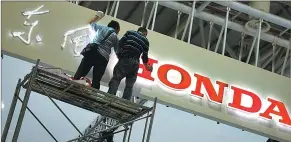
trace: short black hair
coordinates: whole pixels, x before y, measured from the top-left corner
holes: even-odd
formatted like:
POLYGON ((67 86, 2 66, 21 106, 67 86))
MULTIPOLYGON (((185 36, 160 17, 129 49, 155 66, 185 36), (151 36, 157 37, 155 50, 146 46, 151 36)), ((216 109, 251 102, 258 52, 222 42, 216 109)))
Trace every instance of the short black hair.
POLYGON ((141 26, 138 30, 138 31, 143 33, 144 32, 148 32, 146 28, 142 27, 141 26))
POLYGON ((113 20, 110 22, 109 22, 107 26, 112 28, 116 30, 120 30, 120 26, 118 22, 113 20))

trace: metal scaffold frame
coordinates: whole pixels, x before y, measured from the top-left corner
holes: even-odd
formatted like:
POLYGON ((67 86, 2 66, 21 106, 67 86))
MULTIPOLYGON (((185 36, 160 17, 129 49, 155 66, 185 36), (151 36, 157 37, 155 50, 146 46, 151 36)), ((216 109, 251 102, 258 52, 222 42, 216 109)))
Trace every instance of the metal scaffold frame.
POLYGON ((100 142, 105 138, 116 133, 124 132, 123 142, 129 142, 133 123, 146 118, 146 122, 142 142, 149 142, 151 134, 153 123, 157 100, 156 98, 152 107, 148 107, 117 97, 117 96, 108 94, 98 90, 76 82, 50 71, 50 69, 57 69, 55 68, 46 68, 39 66, 40 59, 38 59, 35 66, 33 67, 31 72, 25 76, 23 80, 19 79, 15 91, 1 139, 2 142, 6 141, 8 132, 18 99, 22 102, 20 113, 18 117, 16 127, 12 138, 12 142, 17 142, 25 114, 26 108, 56 142, 59 142, 31 110, 27 105, 32 91, 48 97, 50 100, 66 118, 79 133, 80 137, 67 141, 70 142, 100 142), (76 126, 55 102, 54 99, 82 108, 99 114, 102 116, 98 124, 100 125, 104 125, 103 129, 100 129, 91 133, 86 132, 82 133, 76 126), (26 89, 25 95, 23 100, 18 96, 22 87, 26 89), (115 124, 110 126, 104 123, 109 119, 113 120, 115 124), (102 135, 102 134, 110 132, 109 135, 102 135), (121 127, 125 128, 121 130, 117 129, 121 127), (149 126, 148 123, 149 118, 150 120, 149 126), (145 136, 147 131, 147 136, 145 136))

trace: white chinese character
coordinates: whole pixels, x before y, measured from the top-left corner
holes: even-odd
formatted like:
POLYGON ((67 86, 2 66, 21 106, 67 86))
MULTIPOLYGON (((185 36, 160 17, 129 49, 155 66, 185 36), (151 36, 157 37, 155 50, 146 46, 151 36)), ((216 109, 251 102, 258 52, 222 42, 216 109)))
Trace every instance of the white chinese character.
MULTIPOLYGON (((80 54, 82 50, 86 45, 92 41, 92 37, 95 36, 95 32, 92 30, 90 26, 85 26, 83 27, 82 27, 67 31, 64 35, 64 40, 62 44, 61 43, 61 48, 64 49, 66 47, 68 38, 69 38, 70 42, 74 45, 73 50, 75 58, 76 57, 80 56, 80 54)), ((98 34, 98 31, 97 32, 98 34)))
MULTIPOLYGON (((28 32, 26 40, 23 36, 26 33, 24 32, 12 32, 12 36, 17 37, 26 44, 28 44, 28 46, 31 42, 31 35, 34 28, 39 22, 37 19, 35 22, 28 22, 28 21, 31 17, 33 15, 39 15, 44 14, 49 12, 49 10, 38 11, 45 5, 41 5, 41 6, 37 8, 34 10, 30 11, 26 11, 22 12, 23 17, 24 16, 27 16, 26 20, 24 21, 24 25, 26 26, 30 26, 29 32, 28 32)), ((38 34, 36 37, 37 42, 40 42, 41 40, 41 38, 38 34)))

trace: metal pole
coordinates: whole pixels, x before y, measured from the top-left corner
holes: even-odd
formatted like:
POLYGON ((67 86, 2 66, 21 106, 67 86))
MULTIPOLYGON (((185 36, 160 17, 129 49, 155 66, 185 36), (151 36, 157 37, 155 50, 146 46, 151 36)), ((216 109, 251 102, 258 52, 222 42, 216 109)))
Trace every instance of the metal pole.
POLYGON ((74 128, 78 131, 81 136, 83 136, 82 132, 75 126, 77 125, 74 125, 74 124, 69 118, 63 111, 55 102, 50 96, 49 98, 49 96, 46 92, 42 87, 41 85, 37 83, 37 84, 45 94, 57 108, 65 117, 74 128))
POLYGON ((107 16, 109 11, 110 6, 110 2, 112 1, 108 1, 108 2, 105 13, 107 16))
POLYGON ((283 35, 283 34, 289 30, 290 29, 286 29, 280 33, 279 36, 279 37, 283 35))
POLYGON ((258 31, 252 43, 251 49, 250 49, 246 63, 249 63, 250 58, 255 44, 256 42, 256 40, 258 36, 258 31))
POLYGON ((154 3, 152 8, 151 11, 150 15, 148 19, 146 28, 148 29, 153 16, 155 8, 155 3, 154 3))
MULTIPOLYGON (((144 126, 144 131, 143 135, 142 142, 144 142, 147 128, 148 120, 149 117, 146 118, 145 128, 144 126)), ((149 115, 149 113, 148 111, 147 116, 150 116, 149 115)))
POLYGON ((20 131, 24 117, 26 109, 29 99, 32 87, 32 85, 36 76, 37 70, 40 60, 38 58, 36 64, 34 67, 30 78, 28 84, 27 90, 26 90, 23 102, 21 108, 18 119, 15 129, 12 140, 13 142, 17 142, 20 131))
POLYGON ((125 123, 119 124, 111 127, 107 129, 102 130, 86 135, 82 136, 78 138, 73 139, 66 142, 73 142, 73 141, 85 138, 89 136, 92 136, 98 133, 99 133, 111 130, 115 128, 117 128, 121 126, 129 124, 143 119, 149 117, 147 116, 145 117, 140 118, 133 120, 129 121, 125 123))
POLYGON ((261 18, 259 23, 259 27, 258 31, 259 29, 258 33, 257 44, 256 53, 255 62, 255 66, 258 67, 259 55, 260 42, 261 32, 261 26, 263 21, 261 18))
POLYGON ((124 131, 123 142, 126 142, 127 133, 128 129, 128 127, 127 125, 125 129, 127 130, 124 131))
POLYGON ((199 20, 199 25, 201 33, 200 32, 202 43, 202 47, 205 48, 206 48, 205 39, 204 29, 203 24, 204 20, 203 22, 200 18, 199 20))
POLYGON ((154 104, 153 108, 150 122, 148 131, 147 135, 147 139, 146 142, 150 142, 150 138, 153 124, 155 114, 157 101, 157 98, 155 98, 154 104))
POLYGON ((239 61, 241 61, 243 49, 244 45, 244 41, 245 35, 243 32, 241 35, 241 45, 239 53, 239 61))
POLYGON ((289 76, 291 79, 291 49, 290 52, 290 59, 289 57, 290 61, 289 64, 290 70, 289 68, 290 76, 289 76))
POLYGON ((288 48, 286 52, 283 64, 281 71, 281 75, 283 75, 285 71, 286 67, 286 65, 288 58, 290 49, 288 48))
POLYGON ((211 45, 210 46, 211 42, 210 44, 212 35, 213 22, 210 22, 210 28, 209 32, 208 41, 207 50, 209 50, 211 45))
POLYGON ((155 4, 155 8, 153 20, 151 30, 154 30, 155 22, 156 21, 156 17, 158 6, 158 1, 156 1, 155 4))
MULTIPOLYGON (((54 101, 52 98, 48 97, 52 102, 58 109, 65 117, 71 124, 79 133, 82 137, 83 135, 82 133, 77 127, 69 118, 62 110, 54 101)), ((40 87, 42 88, 41 85, 40 87)))
POLYGON ((180 26, 180 22, 181 14, 183 14, 179 11, 178 11, 177 24, 176 24, 175 37, 173 38, 177 38, 178 34, 179 26, 180 26))
POLYGON ((144 7, 142 19, 141 23, 141 27, 145 26, 144 25, 145 17, 148 3, 148 1, 145 1, 145 6, 144 7))
POLYGON ((118 17, 117 16, 117 13, 119 8, 119 4, 120 2, 121 1, 117 0, 117 3, 115 9, 114 18, 118 17))
POLYGON ((231 22, 232 21, 239 16, 242 12, 238 12, 236 15, 231 18, 231 22))
POLYGON ((7 136, 11 123, 15 109, 17 102, 17 98, 19 95, 21 87, 20 83, 21 81, 21 79, 19 79, 17 84, 16 87, 12 101, 10 107, 8 115, 6 121, 4 129, 2 134, 1 141, 4 142, 6 141, 7 136))
POLYGON ((116 1, 115 0, 111 8, 109 16, 112 16, 113 12, 114 9, 116 5, 116 1))
POLYGON ((226 43, 227 33, 228 21, 230 8, 228 7, 227 6, 227 11, 225 23, 224 36, 223 46, 222 51, 222 55, 226 54, 225 53, 225 49, 226 43))
POLYGON ((188 37, 188 43, 190 44, 191 37, 192 31, 193 22, 195 13, 195 10, 196 0, 194 0, 192 6, 192 11, 191 16, 190 27, 188 37))
POLYGON ((272 61, 272 72, 276 71, 275 70, 275 52, 276 44, 273 44, 272 48, 273 47, 272 61))
MULTIPOLYGON (((32 115, 39 123, 48 133, 56 142, 59 142, 57 140, 53 135, 45 126, 39 119, 32 111, 27 105, 27 109, 32 115)), ((18 96, 17 97, 23 104, 23 100, 18 96)))
POLYGON ((131 142, 130 141, 132 130, 133 124, 131 124, 129 132, 129 134, 127 142, 131 142))
POLYGON ((217 53, 218 49, 219 46, 221 41, 224 28, 223 26, 219 35, 219 38, 216 44, 215 52, 217 53))
POLYGON ((187 30, 190 22, 191 16, 189 14, 187 21, 182 35, 181 40, 184 41, 186 33, 187 30))

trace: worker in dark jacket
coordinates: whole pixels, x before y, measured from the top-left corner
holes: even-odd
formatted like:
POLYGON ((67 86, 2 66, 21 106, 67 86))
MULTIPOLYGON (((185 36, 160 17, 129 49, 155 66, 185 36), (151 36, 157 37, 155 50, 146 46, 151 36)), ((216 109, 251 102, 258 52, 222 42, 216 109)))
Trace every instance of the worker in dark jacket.
POLYGON ((123 97, 122 98, 129 100, 131 100, 133 87, 136 81, 139 67, 140 57, 141 55, 143 63, 148 71, 152 71, 152 67, 148 62, 149 41, 146 37, 148 32, 146 28, 141 27, 136 31, 127 31, 124 36, 123 36, 119 42, 119 50, 117 54, 119 60, 117 64, 115 65, 113 73, 113 76, 109 83, 109 88, 108 93, 111 94, 116 95, 120 82, 123 78, 126 78, 126 85, 123 93, 123 97))

